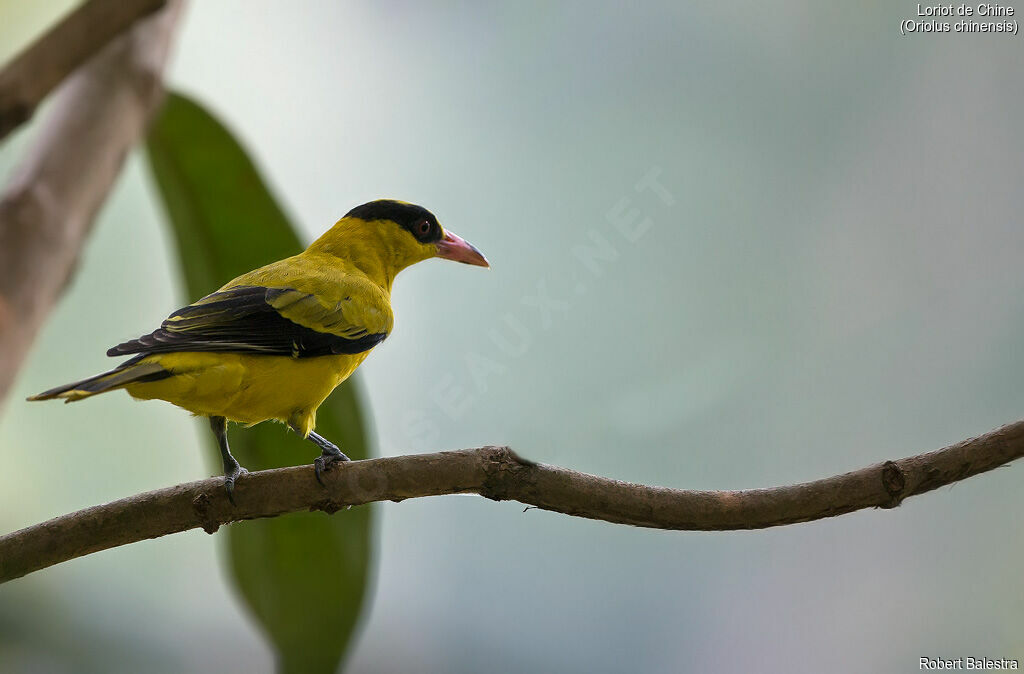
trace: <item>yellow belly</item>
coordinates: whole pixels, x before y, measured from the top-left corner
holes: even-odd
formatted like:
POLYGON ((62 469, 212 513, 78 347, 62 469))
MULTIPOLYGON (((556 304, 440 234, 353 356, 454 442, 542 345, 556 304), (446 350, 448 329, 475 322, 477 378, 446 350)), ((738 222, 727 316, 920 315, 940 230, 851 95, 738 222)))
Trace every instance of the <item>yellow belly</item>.
POLYGON ((269 420, 278 420, 289 424, 305 435, 314 429, 316 409, 339 384, 348 378, 369 353, 303 358, 216 353, 182 352, 154 355, 147 358, 143 362, 156 362, 172 373, 171 377, 157 381, 133 383, 124 388, 136 399, 159 399, 167 401, 197 415, 222 416, 237 423, 254 424, 269 420))

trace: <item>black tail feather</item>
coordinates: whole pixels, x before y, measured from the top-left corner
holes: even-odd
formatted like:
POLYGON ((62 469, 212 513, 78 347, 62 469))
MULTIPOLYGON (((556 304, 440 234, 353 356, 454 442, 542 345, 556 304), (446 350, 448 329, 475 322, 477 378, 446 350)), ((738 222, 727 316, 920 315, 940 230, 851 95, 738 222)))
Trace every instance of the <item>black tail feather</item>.
POLYGON ((48 400, 62 397, 67 403, 108 391, 117 389, 131 383, 158 381, 171 376, 173 374, 155 362, 139 363, 149 354, 143 354, 129 360, 112 370, 75 382, 53 388, 28 398, 29 401, 48 400))

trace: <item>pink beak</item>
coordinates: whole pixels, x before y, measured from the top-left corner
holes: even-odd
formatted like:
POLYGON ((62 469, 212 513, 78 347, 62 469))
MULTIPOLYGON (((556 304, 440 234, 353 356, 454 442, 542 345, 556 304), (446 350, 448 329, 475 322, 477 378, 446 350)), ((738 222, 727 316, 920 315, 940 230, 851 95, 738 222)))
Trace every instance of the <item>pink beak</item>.
POLYGON ((446 231, 443 239, 436 244, 438 257, 468 264, 485 267, 489 267, 489 263, 480 251, 460 237, 450 232, 446 231))

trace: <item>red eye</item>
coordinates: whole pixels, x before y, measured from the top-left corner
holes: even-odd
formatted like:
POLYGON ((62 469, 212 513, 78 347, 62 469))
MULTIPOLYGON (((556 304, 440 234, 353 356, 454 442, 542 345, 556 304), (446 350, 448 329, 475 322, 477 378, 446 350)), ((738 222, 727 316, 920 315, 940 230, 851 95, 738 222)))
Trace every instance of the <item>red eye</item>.
POLYGON ((431 223, 426 220, 421 220, 415 225, 416 233, 420 236, 426 236, 430 231, 431 227, 431 223))

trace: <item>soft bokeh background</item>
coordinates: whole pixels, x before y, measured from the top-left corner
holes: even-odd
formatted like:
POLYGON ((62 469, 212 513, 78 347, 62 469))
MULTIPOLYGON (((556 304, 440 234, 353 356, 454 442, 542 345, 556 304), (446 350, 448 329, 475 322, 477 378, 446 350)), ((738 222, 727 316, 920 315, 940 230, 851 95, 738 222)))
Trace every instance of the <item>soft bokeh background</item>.
MULTIPOLYGON (((951 443, 1024 416, 1023 134, 1024 98, 1021 38, 1002 35, 899 35, 916 3, 642 3, 629 8, 591 3, 296 3, 223 0, 189 5, 168 80, 209 105, 240 135, 310 240, 356 203, 387 195, 422 203, 489 255, 492 272, 433 262, 405 272, 395 286, 396 330, 361 369, 383 455, 501 443, 539 460, 628 480, 694 488, 757 487, 807 480, 951 443), (634 210, 635 236, 625 238, 612 221, 634 210), (664 190, 636 190, 652 174, 664 190)), ((348 668, 353 672, 598 671, 914 671, 920 656, 1024 657, 1020 465, 1014 465, 883 511, 761 532, 673 534, 591 522, 467 496, 381 504, 376 592, 348 668)), ((26 404, 24 395, 107 367, 106 347, 149 329, 183 301, 167 234, 143 161, 135 155, 99 219, 74 284, 46 327, 0 419, 0 529, 7 531, 84 506, 206 475, 193 420, 173 407, 111 395, 73 406, 26 404)), ((268 671, 271 654, 223 581, 214 538, 195 531, 90 556, 0 587, 0 670, 65 672, 268 671)), ((72 4, 0 1, 0 57, 6 59, 72 4)), ((6 177, 34 130, 30 126, 0 148, 0 177, 6 177)))

